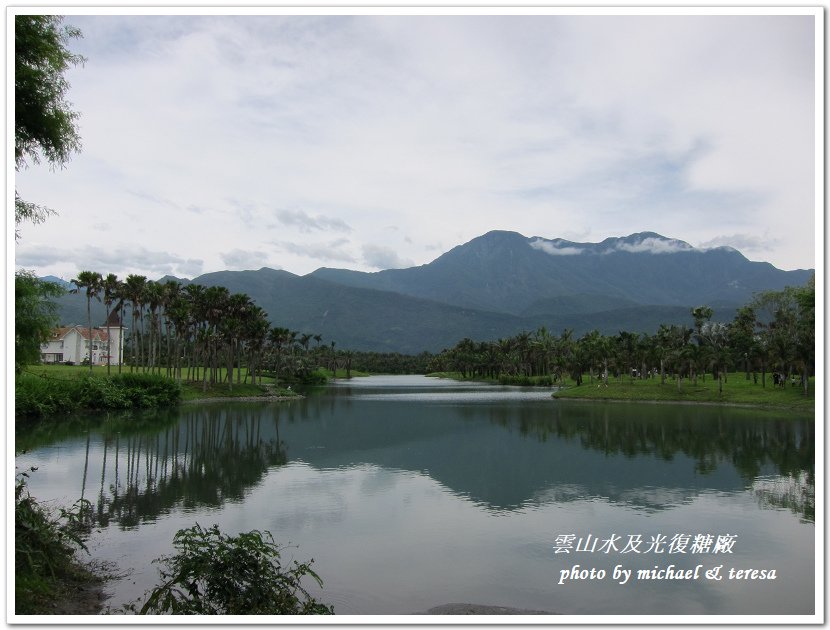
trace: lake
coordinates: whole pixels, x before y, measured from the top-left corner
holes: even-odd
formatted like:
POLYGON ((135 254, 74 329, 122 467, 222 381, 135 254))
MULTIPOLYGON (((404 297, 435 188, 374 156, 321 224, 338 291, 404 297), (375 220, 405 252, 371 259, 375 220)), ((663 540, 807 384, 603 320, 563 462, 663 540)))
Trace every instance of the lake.
POLYGON ((180 527, 218 524, 225 533, 269 529, 278 543, 290 545, 283 558, 312 559, 325 587, 311 591, 340 615, 413 614, 454 601, 568 614, 753 615, 812 615, 815 601, 815 419, 738 408, 551 400, 550 390, 462 383, 415 376, 379 376, 336 382, 298 401, 185 404, 176 410, 101 418, 74 418, 60 426, 17 435, 17 469, 38 468, 28 482, 34 497, 67 506, 82 496, 92 503, 93 532, 89 545, 93 557, 116 563, 128 576, 107 584, 113 610, 141 597, 159 578, 153 559, 172 552, 172 538, 180 527), (738 571, 748 568, 769 579, 736 579, 738 571))

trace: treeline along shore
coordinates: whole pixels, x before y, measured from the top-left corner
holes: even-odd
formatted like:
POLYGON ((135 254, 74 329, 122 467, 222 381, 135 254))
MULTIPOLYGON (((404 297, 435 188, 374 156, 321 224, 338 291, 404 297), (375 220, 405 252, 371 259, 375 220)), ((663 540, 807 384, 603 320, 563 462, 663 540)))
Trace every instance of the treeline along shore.
POLYGON ((462 379, 495 381, 503 384, 557 386, 556 397, 677 401, 769 405, 807 409, 813 405, 811 382, 815 367, 815 292, 813 279, 807 285, 760 293, 748 304, 738 310, 732 322, 713 322, 714 308, 701 306, 690 309, 690 325, 661 325, 654 334, 621 331, 616 335, 603 335, 594 330, 576 339, 568 329, 555 336, 545 328, 494 341, 474 341, 467 338, 434 357, 429 366, 430 373, 462 379))
POLYGON ((324 344, 321 335, 272 325, 266 312, 248 296, 219 286, 183 285, 176 281, 155 282, 137 274, 120 281, 116 275, 85 271, 72 280, 73 291, 85 295, 87 303, 87 352, 82 366, 38 366, 42 346, 57 325, 48 299, 60 294, 62 288, 21 271, 16 275, 16 289, 31 312, 16 313, 17 332, 34 331, 28 340, 17 334, 16 415, 43 416, 83 409, 128 409, 172 405, 184 400, 209 397, 294 396, 293 384, 323 384, 331 377, 370 373, 431 373, 464 379, 496 381, 504 384, 556 386, 560 396, 789 405, 793 394, 782 395, 776 390, 795 390, 809 398, 815 358, 814 283, 759 294, 727 323, 713 321, 714 309, 706 305, 690 309, 690 325, 661 325, 654 334, 625 332, 610 336, 594 330, 576 339, 569 329, 555 335, 544 328, 493 341, 463 340, 437 354, 406 355, 338 349, 335 340, 324 344), (98 340, 107 363, 93 367, 89 356, 96 343, 89 306, 98 299, 106 306, 107 330, 118 331, 98 340), (742 382, 740 395, 735 393, 736 378, 728 374, 742 372, 752 389, 742 382), (41 318, 40 326, 26 326, 26 318, 41 318), (121 345, 116 353, 109 345, 115 340, 121 345), (116 366, 109 361, 114 354, 119 358, 116 366), (583 384, 598 385, 593 392, 583 384))

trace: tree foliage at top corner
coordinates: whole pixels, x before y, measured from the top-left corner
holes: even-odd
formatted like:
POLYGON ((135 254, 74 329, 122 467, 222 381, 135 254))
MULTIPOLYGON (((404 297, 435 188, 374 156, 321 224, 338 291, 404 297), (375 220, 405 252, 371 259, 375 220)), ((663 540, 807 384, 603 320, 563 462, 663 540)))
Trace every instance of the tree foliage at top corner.
POLYGON ((84 62, 84 58, 70 51, 67 46, 71 39, 81 37, 80 29, 63 24, 63 17, 52 15, 16 15, 15 20, 15 161, 16 169, 26 166, 28 162, 39 163, 41 155, 55 168, 67 163, 71 154, 80 150, 81 144, 76 125, 79 114, 71 109, 71 104, 65 100, 69 85, 63 73, 71 67, 84 62))
MULTIPOLYGON (((17 171, 44 158, 52 168, 62 167, 74 152, 80 151, 81 143, 76 124, 79 115, 66 100, 69 84, 64 75, 67 69, 85 61, 83 57, 70 51, 67 44, 74 38, 81 37, 80 29, 63 24, 63 17, 52 15, 16 15, 15 20, 15 166, 17 171)), ((37 224, 42 222, 55 211, 22 199, 15 190, 15 223, 27 220, 37 224)))

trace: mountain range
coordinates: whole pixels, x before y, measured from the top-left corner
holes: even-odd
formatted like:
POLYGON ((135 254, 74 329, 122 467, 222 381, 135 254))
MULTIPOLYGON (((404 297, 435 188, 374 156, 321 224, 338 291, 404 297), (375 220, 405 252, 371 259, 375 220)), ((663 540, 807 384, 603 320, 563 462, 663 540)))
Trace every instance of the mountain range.
MULTIPOLYGON (((338 348, 409 353, 441 350, 466 337, 478 340, 497 339, 544 326, 556 334, 570 328, 576 337, 595 328, 604 334, 615 334, 622 330, 653 333, 662 323, 691 325, 690 308, 704 304, 713 307, 716 321, 731 321, 737 308, 749 302, 757 292, 804 285, 815 272, 808 270, 783 271, 765 262, 752 262, 733 248, 696 249, 687 243, 647 231, 591 244, 524 236, 515 232, 492 231, 454 248, 424 266, 371 272, 321 268, 304 276, 267 268, 251 271, 220 271, 177 281, 225 286, 232 292, 246 293, 269 314, 272 324, 324 336, 324 342, 334 340, 338 348)), ((63 324, 86 322, 86 301, 82 295, 68 295, 59 299, 59 313, 63 324)), ((96 304, 95 321, 104 321, 104 308, 96 304)))

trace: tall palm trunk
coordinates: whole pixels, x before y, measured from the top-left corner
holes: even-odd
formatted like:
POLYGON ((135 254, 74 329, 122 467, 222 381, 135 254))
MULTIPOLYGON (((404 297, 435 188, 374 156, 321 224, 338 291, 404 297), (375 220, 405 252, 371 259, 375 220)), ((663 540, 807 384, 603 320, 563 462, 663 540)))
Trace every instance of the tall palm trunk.
POLYGON ((91 375, 92 373, 92 362, 93 340, 92 331, 91 308, 91 297, 88 292, 87 297, 87 305, 88 325, 89 347, 89 369, 91 375))

